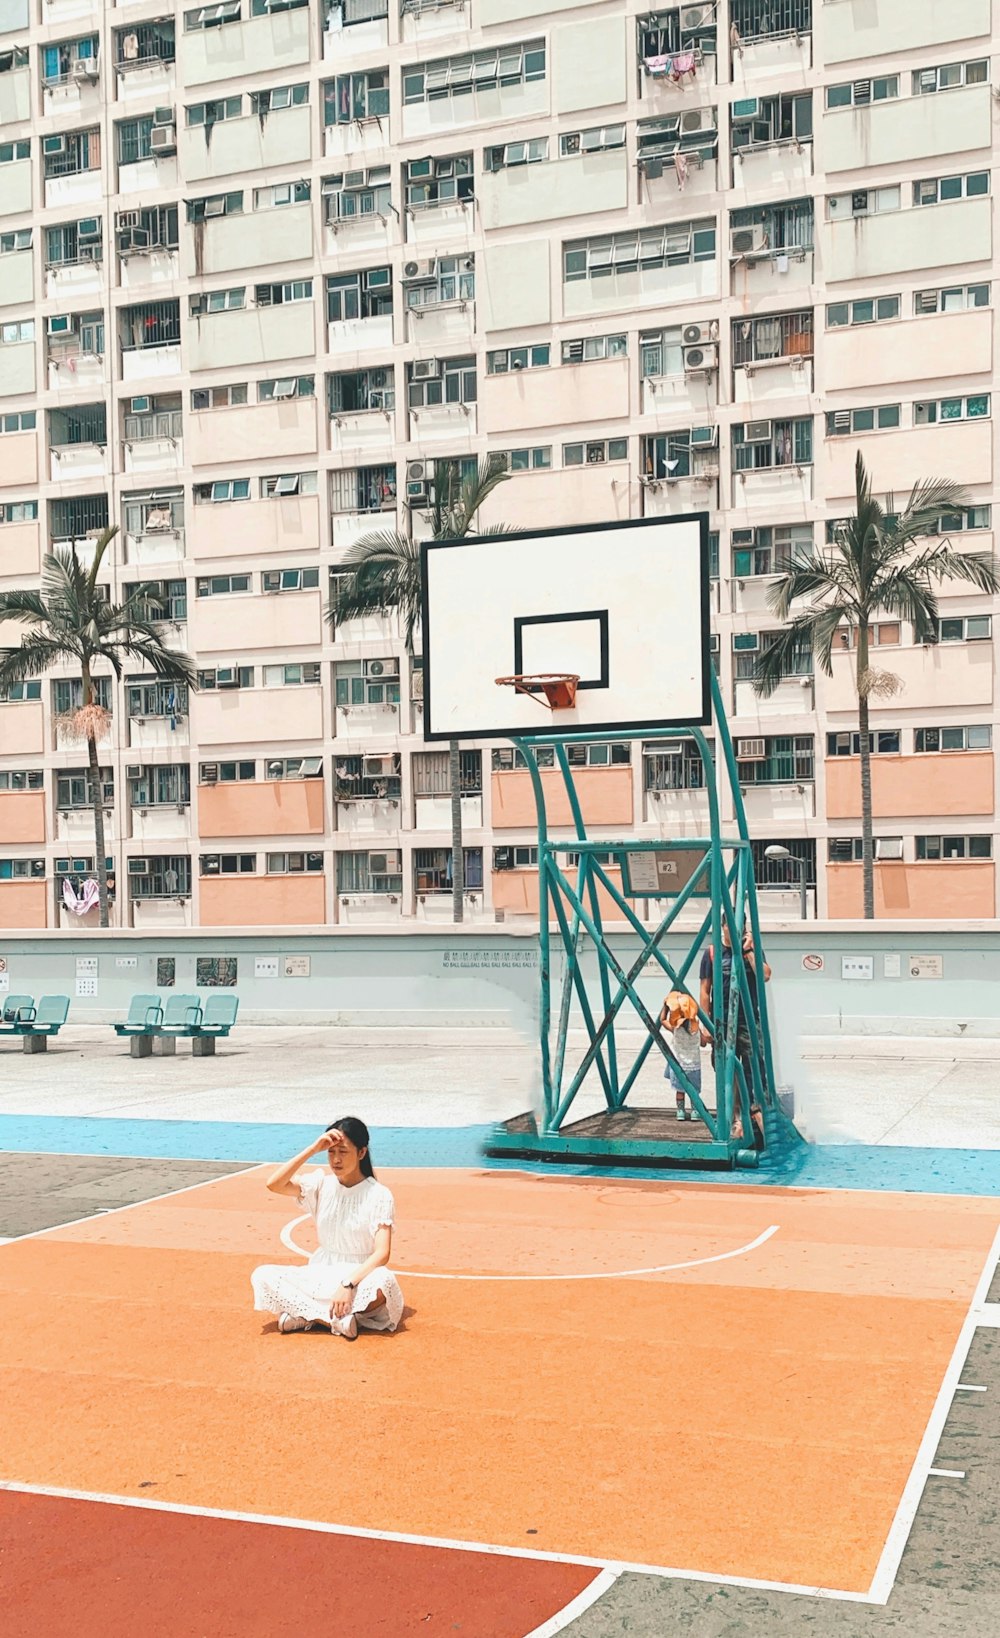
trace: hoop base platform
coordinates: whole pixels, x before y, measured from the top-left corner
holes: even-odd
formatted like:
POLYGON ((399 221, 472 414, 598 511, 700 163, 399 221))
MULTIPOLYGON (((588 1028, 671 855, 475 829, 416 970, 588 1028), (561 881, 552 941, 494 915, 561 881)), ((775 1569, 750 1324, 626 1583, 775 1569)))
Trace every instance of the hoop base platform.
POLYGON ((626 1167, 689 1168, 757 1168, 759 1153, 744 1146, 743 1138, 720 1142, 698 1121, 678 1121, 674 1109, 629 1107, 588 1116, 555 1132, 540 1132, 534 1115, 528 1112, 499 1124, 484 1142, 486 1156, 626 1167))

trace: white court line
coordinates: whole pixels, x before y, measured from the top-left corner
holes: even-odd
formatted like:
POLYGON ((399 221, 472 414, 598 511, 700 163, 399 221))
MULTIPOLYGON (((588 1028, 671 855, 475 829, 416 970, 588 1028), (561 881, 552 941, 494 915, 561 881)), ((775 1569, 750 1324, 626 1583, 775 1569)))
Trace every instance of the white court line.
MULTIPOLYGON (((753 1251, 768 1241, 779 1229, 779 1225, 772 1225, 753 1240, 736 1249, 694 1260, 651 1267, 588 1273, 548 1274, 518 1274, 506 1275, 446 1272, 428 1272, 398 1268, 393 1270, 403 1279, 417 1279, 511 1283, 522 1282, 560 1282, 638 1277, 666 1272, 679 1271, 732 1259, 753 1251)), ((304 1257, 310 1256, 297 1243, 292 1232, 299 1224, 311 1220, 308 1213, 293 1220, 280 1233, 281 1243, 290 1251, 304 1257)))
POLYGON ((952 1470, 933 1467, 928 1470, 928 1476, 958 1479, 965 1479, 966 1475, 965 1470, 952 1470))
MULTIPOLYGON (((215 1183, 263 1169, 265 1163, 258 1162, 236 1171, 221 1173, 193 1184, 111 1208, 97 1208, 86 1216, 6 1239, 0 1239, 0 1244, 16 1244, 24 1240, 35 1238, 93 1222, 99 1215, 112 1215, 173 1198, 179 1195, 209 1186, 215 1183)), ((108 1157, 113 1158, 141 1158, 137 1157, 108 1157)))
POLYGON ((589 1556, 381 1530, 288 1517, 245 1512, 49 1486, 0 1480, 0 1490, 234 1521, 347 1537, 392 1542, 507 1558, 578 1565, 611 1574, 615 1578, 625 1573, 655 1577, 861 1603, 871 1603, 868 1593, 848 1591, 670 1567, 595 1558, 589 1556))
POLYGON ((600 1572, 588 1586, 556 1614, 526 1635, 525 1638, 554 1638, 589 1609, 614 1586, 618 1578, 615 1572, 606 1569, 600 1572))
POLYGON ((983 1385, 976 1385, 961 1383, 956 1385, 956 1391, 961 1391, 983 1393, 988 1391, 987 1387, 983 1385))
POLYGON ((892 1593, 899 1567, 958 1385, 965 1366, 976 1329, 981 1324, 987 1296, 1000 1255, 1000 1229, 997 1229, 954 1349, 881 1555, 869 1591, 869 1601, 885 1606, 892 1593))

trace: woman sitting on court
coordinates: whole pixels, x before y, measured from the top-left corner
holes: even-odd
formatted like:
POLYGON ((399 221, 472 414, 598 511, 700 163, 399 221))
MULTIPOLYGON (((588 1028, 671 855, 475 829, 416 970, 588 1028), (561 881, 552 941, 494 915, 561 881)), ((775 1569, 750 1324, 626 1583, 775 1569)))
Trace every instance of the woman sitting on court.
POLYGON ((359 1329, 395 1331, 403 1312, 403 1298, 397 1279, 389 1268, 395 1202, 389 1190, 375 1179, 369 1148, 369 1132, 363 1121, 351 1116, 334 1122, 314 1143, 273 1174, 266 1186, 271 1192, 296 1197, 315 1220, 319 1244, 306 1265, 262 1265, 251 1274, 255 1310, 277 1314, 279 1332, 306 1330, 315 1324, 327 1325, 333 1334, 353 1340, 359 1329), (315 1155, 325 1153, 330 1171, 294 1179, 300 1168, 315 1155))

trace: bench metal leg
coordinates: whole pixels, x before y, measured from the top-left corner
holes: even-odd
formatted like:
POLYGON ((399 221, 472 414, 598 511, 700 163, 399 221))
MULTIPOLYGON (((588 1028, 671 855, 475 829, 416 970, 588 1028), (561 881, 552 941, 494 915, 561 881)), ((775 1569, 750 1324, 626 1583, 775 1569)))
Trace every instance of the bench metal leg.
POLYGON ((172 1036, 157 1038, 158 1055, 162 1056, 172 1056, 176 1055, 176 1038, 172 1036))
POLYGON ((215 1056, 216 1040, 214 1036, 197 1036, 192 1038, 192 1056, 215 1056))
POLYGON ((27 1035, 22 1038, 23 1052, 27 1054, 32 1054, 47 1051, 47 1037, 42 1035, 27 1035))
POLYGON ((137 1059, 146 1058, 152 1055, 152 1037, 148 1035, 133 1035, 130 1039, 130 1057, 137 1059))

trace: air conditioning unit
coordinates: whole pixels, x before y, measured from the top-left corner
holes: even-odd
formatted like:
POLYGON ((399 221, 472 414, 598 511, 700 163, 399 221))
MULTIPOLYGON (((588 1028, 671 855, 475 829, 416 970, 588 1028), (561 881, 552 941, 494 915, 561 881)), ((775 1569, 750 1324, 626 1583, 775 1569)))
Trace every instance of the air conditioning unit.
POLYGON ((766 759, 766 741, 762 738, 737 739, 736 757, 740 761, 761 761, 766 759))
POLYGON ((404 264, 403 269, 404 280, 413 280, 434 277, 436 270, 436 259, 420 261, 411 261, 404 264))
POLYGON ((346 188, 354 189, 363 188, 365 180, 365 172, 362 170, 352 170, 344 173, 342 186, 346 188))
POLYGON ((712 342, 715 338, 715 326, 710 323, 693 323, 685 326, 682 331, 682 341, 685 346, 694 346, 712 342))
POLYGON ((64 335, 69 333, 70 325, 70 320, 68 316, 64 315, 55 315, 49 317, 47 321, 47 333, 50 335, 64 335))
POLYGON ((436 379, 440 374, 440 368, 439 361, 435 359, 418 359, 411 364, 411 381, 418 381, 436 379))
POLYGON ((407 463, 406 472, 406 494, 408 500, 419 500, 426 497, 429 479, 432 475, 433 467, 431 462, 415 460, 407 463))
POLYGON ((130 764, 125 767, 126 778, 131 780, 143 778, 144 773, 143 765, 130 764))
POLYGON ((731 105, 731 118, 733 122, 757 118, 760 111, 760 99, 756 98, 739 99, 731 105))
POLYGON ((42 136, 42 152, 44 156, 52 156, 65 153, 67 148, 67 139, 65 134, 42 136))
POLYGON ((144 395, 130 398, 130 413, 135 414, 141 414, 148 413, 151 408, 151 398, 147 395, 144 395))
POLYGON ((153 126, 175 125, 174 107, 159 107, 154 109, 153 116, 153 126))
POLYGON ((692 428, 690 435, 690 446, 692 450, 703 449, 713 449, 718 447, 719 430, 717 425, 692 428))
POLYGON ((399 660, 394 658, 388 658, 384 660, 372 660, 364 662, 364 670, 366 677, 385 678, 399 676, 399 660))
POLYGON ((686 373, 694 373, 716 369, 718 365, 718 348, 714 343, 709 345, 685 346, 683 354, 684 369, 686 373))
POLYGON ((903 860, 903 845, 901 837, 877 838, 874 844, 875 858, 879 860, 903 860))
POLYGON ((391 756, 366 756, 363 760, 363 773, 366 778, 382 778, 394 775, 397 771, 395 764, 395 758, 391 756))
POLYGON ((214 784, 218 782, 218 764, 203 764, 201 770, 201 782, 207 784, 214 784))
POLYGON ((744 431, 744 443, 764 443, 770 440, 772 433, 771 421, 755 421, 745 424, 744 431))
POLYGON ((238 686, 238 672, 236 667, 226 667, 224 668, 218 668, 216 672, 216 684, 217 688, 229 688, 238 686))
POLYGON ((101 218, 87 218, 79 221, 77 225, 78 239, 81 242, 97 240, 101 238, 101 218))
POLYGON ((767 248, 767 237, 766 232, 762 224, 755 224, 751 227, 732 230, 731 239, 731 251, 734 258, 763 253, 767 248))
POLYGON ((398 874, 401 870, 401 850, 391 850, 383 853, 370 853, 369 858, 370 873, 374 876, 381 875, 398 874))
POLYGON ((691 32, 713 26, 715 14, 714 3, 682 8, 680 16, 680 27, 683 32, 691 32))
POLYGON ((733 548, 743 548, 755 546, 756 530, 751 527, 735 529, 731 531, 731 544, 733 548))
POLYGON ((167 154, 176 152, 176 130, 173 125, 153 126, 150 136, 150 147, 154 155, 161 154, 167 154))
POLYGON ((144 857, 131 857, 128 861, 128 874, 131 876, 145 875, 149 873, 149 866, 148 859, 144 857))
POLYGON ((78 60, 74 63, 71 71, 73 80, 78 83, 96 83, 99 77, 99 66, 97 60, 92 58, 78 60))
POLYGON ((716 116, 713 110, 707 109, 684 111, 680 117, 680 129, 682 135, 689 135, 701 132, 710 131, 714 132, 717 128, 716 116))

